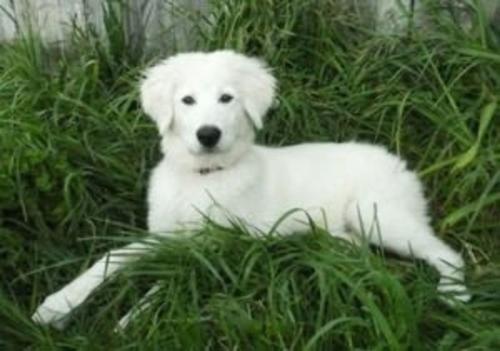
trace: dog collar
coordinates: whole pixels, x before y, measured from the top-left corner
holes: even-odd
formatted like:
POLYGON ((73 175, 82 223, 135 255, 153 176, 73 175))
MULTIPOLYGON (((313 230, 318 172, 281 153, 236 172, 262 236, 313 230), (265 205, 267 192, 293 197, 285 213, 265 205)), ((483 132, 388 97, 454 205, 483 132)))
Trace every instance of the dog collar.
POLYGON ((207 167, 198 169, 197 172, 201 175, 207 175, 211 173, 223 170, 223 167, 218 166, 216 167, 207 167))

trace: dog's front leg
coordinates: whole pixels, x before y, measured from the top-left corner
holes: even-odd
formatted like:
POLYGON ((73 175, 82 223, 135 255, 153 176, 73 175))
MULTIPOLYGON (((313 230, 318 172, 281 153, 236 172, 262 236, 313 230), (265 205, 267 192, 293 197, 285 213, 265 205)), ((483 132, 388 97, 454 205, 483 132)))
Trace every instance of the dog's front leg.
POLYGON ((142 242, 138 243, 133 243, 119 249, 112 250, 96 262, 93 266, 71 282, 55 293, 48 296, 35 312, 32 317, 35 322, 46 325, 51 325, 59 329, 63 328, 68 315, 74 309, 84 302, 88 296, 108 278, 129 262, 135 260, 150 248, 151 244, 148 242, 142 242))

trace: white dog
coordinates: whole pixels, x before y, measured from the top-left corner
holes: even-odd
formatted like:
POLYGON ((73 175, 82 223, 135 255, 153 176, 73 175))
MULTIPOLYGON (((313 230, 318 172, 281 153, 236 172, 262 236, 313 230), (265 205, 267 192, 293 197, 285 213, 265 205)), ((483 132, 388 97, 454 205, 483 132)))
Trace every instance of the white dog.
MULTIPOLYGON (((459 300, 467 300, 469 296, 463 283, 464 263, 461 256, 435 236, 429 224, 422 188, 415 174, 406 169, 405 162, 380 147, 352 142, 343 144, 325 143, 306 144, 280 148, 261 147, 253 144, 254 130, 262 127, 263 118, 275 99, 276 80, 263 62, 231 51, 216 51, 211 53, 185 53, 174 56, 149 69, 141 86, 141 99, 144 110, 156 123, 162 139, 161 144, 164 157, 152 172, 148 197, 149 210, 148 225, 151 233, 160 236, 201 226, 206 216, 224 225, 237 216, 255 234, 268 231, 281 216, 293 209, 303 209, 292 213, 279 227, 277 231, 283 234, 305 231, 309 228, 308 216, 331 234, 356 242, 362 237, 400 255, 421 259, 437 269, 441 275, 439 290, 450 293, 459 300)), ((112 251, 72 282, 47 298, 38 308, 33 317, 39 323, 58 326, 73 309, 79 305, 108 277, 149 248, 148 243, 135 243, 124 248, 112 251)), ((127 315, 120 323, 123 327, 131 316, 127 315)))

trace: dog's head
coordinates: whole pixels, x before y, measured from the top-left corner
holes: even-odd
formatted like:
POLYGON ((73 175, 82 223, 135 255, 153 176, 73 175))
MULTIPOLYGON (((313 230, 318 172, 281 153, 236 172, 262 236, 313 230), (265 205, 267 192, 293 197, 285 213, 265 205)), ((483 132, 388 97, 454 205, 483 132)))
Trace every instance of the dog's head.
POLYGON ((148 69, 141 84, 141 98, 143 109, 156 123, 162 138, 162 150, 178 162, 193 169, 216 168, 225 168, 238 160, 253 142, 254 128, 261 129, 264 116, 274 100, 276 81, 263 61, 230 51, 225 50, 208 53, 184 53, 173 56, 148 69))

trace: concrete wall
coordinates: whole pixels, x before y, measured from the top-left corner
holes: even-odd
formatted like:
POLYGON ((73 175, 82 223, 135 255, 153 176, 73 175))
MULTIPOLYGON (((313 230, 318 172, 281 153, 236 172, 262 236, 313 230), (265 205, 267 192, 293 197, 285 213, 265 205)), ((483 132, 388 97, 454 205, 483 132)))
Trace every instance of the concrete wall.
MULTIPOLYGON (((80 26, 90 24, 99 32, 103 32, 103 6, 107 6, 108 2, 104 0, 0 0, 0 41, 11 40, 31 28, 40 35, 46 42, 63 44, 74 23, 80 26)), ((130 40, 145 41, 147 47, 163 45, 174 40, 177 46, 187 46, 186 40, 189 29, 188 21, 176 10, 176 6, 191 10, 196 9, 206 13, 208 6, 208 0, 124 0, 129 10, 126 16, 127 29, 130 36, 130 40)), ((339 0, 358 7, 371 13, 380 32, 385 33, 395 33, 404 29, 411 0, 339 0)), ((483 5, 490 20, 500 20, 500 0, 479 0, 483 5)), ((442 4, 449 5, 459 8, 463 2, 473 0, 439 0, 442 4)), ((418 11, 423 0, 414 0, 417 11, 416 16, 416 21, 424 22, 425 16, 418 11)), ((466 15, 462 21, 467 21, 466 15)))
MULTIPOLYGON (((0 0, 0 41, 12 40, 31 29, 40 35, 43 40, 48 43, 56 43, 64 45, 65 40, 75 24, 81 27, 90 25, 100 33, 104 33, 104 9, 111 4, 118 5, 117 2, 102 0, 0 0)), ((148 45, 159 45, 163 42, 173 40, 180 41, 185 40, 185 34, 188 30, 187 19, 182 14, 183 10, 206 10, 207 0, 124 0, 127 10, 124 16, 124 22, 131 40, 145 40, 148 45), (175 27, 175 33, 171 28, 175 27)))

